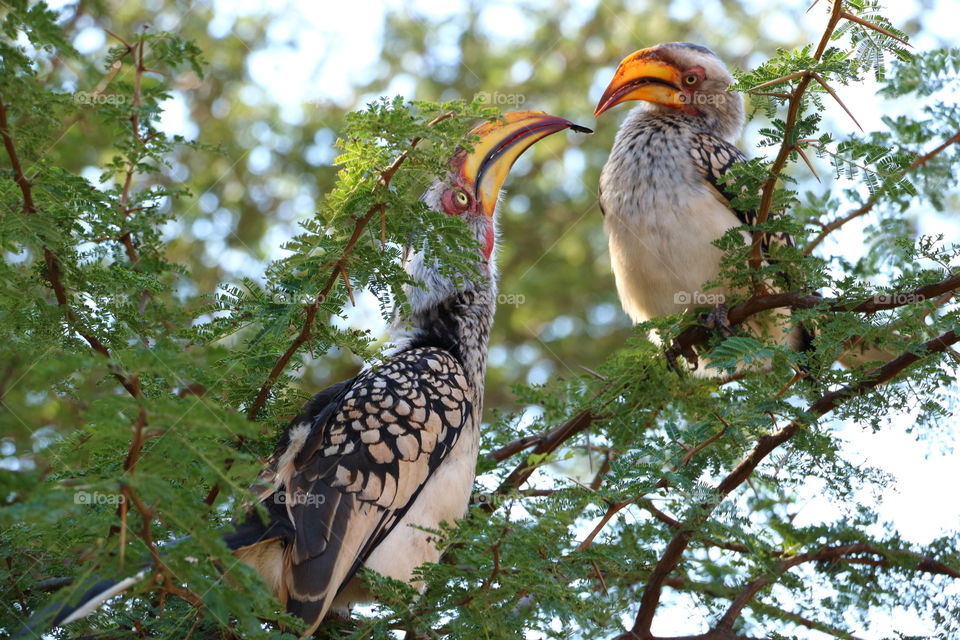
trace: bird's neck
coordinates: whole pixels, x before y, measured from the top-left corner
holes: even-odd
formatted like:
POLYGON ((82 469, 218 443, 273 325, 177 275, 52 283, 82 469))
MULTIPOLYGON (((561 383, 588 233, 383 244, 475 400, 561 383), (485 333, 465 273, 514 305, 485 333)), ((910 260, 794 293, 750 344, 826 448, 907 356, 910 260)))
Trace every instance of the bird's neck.
POLYGON ((720 113, 705 109, 697 114, 685 113, 673 107, 647 102, 642 102, 630 112, 624 125, 643 128, 651 126, 660 127, 667 123, 675 129, 709 133, 731 142, 735 142, 742 132, 744 122, 742 107, 736 108, 739 103, 734 104, 733 100, 740 101, 739 94, 729 93, 733 105, 729 112, 720 113))
POLYGON ((422 284, 418 286, 408 286, 406 290, 410 313, 405 317, 398 317, 393 324, 393 341, 402 350, 418 347, 437 347, 448 351, 460 361, 472 387, 481 393, 486 370, 488 341, 496 305, 496 289, 493 265, 485 258, 478 256, 475 273, 468 277, 453 278, 441 275, 435 265, 428 264, 422 254, 416 254, 408 264, 407 269, 413 280, 422 284))

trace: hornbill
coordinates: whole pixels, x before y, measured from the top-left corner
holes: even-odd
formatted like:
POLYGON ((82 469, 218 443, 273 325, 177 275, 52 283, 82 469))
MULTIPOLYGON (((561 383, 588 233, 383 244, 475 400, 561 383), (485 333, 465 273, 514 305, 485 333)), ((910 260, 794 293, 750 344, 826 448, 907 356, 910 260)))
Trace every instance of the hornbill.
POLYGON ((438 264, 417 251, 405 265, 417 286, 407 287, 410 317, 396 321, 391 329, 398 348, 390 361, 319 393, 289 426, 255 488, 271 519, 264 523, 255 512, 226 539, 239 559, 257 569, 290 612, 306 620, 311 634, 330 609, 369 599, 355 573, 362 566, 394 579, 411 582, 415 568, 440 556, 432 533, 443 522, 453 522, 465 513, 472 490, 479 443, 488 340, 496 302, 494 263, 496 206, 500 189, 514 161, 538 140, 563 129, 590 131, 544 112, 518 111, 505 114, 505 122, 485 122, 471 132, 480 138, 470 153, 460 150, 451 158, 449 176, 429 187, 421 199, 434 210, 462 218, 480 244, 475 265, 477 274, 441 275, 438 264))
MULTIPOLYGON (((635 323, 712 304, 721 323, 725 322, 722 305, 734 292, 723 286, 704 291, 703 285, 720 277, 723 252, 713 244, 731 228, 755 224, 755 212, 732 208, 729 201, 737 194, 725 184, 725 173, 736 163, 747 159, 734 144, 744 127, 744 107, 741 95, 727 90, 734 80, 720 59, 707 47, 683 42, 671 42, 636 51, 622 60, 594 111, 597 117, 616 105, 628 101, 642 101, 627 115, 600 176, 599 196, 618 293, 624 310, 635 323)), ((790 327, 786 313, 777 313, 747 326, 768 332, 781 343, 799 350, 809 345, 810 335, 803 326, 790 327)), ((765 259, 774 244, 794 245, 787 233, 765 233, 761 245, 765 259)), ((697 374, 705 374, 705 366, 694 364, 697 374)))
MULTIPOLYGON (((391 325, 391 337, 397 349, 387 361, 317 393, 289 425, 252 489, 266 517, 253 508, 222 537, 239 560, 256 569, 288 611, 304 619, 309 637, 332 608, 340 609, 370 598, 356 575, 362 566, 394 579, 412 582, 414 569, 441 556, 431 533, 443 522, 453 522, 465 514, 472 490, 479 443, 488 340, 496 303, 494 255, 496 240, 495 217, 500 189, 514 161, 535 142, 564 129, 591 132, 564 119, 536 111, 514 111, 471 130, 478 139, 470 153, 460 148, 449 161, 449 173, 426 189, 421 201, 436 211, 461 218, 479 243, 474 269, 459 275, 441 274, 438 263, 416 250, 404 266, 416 285, 406 287, 410 314, 391 325)), ((84 617, 107 599, 143 577, 143 572, 122 582, 104 582, 87 592, 76 606, 60 606, 55 615, 54 625, 84 617)))

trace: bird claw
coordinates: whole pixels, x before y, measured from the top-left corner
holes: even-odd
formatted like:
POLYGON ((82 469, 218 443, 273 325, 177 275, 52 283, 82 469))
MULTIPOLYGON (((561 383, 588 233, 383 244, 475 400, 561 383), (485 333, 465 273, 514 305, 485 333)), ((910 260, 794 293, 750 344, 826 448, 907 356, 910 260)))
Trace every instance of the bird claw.
POLYGON ((727 307, 723 304, 718 304, 711 309, 704 322, 704 326, 719 333, 724 338, 729 338, 734 334, 732 326, 729 323, 727 315, 727 307))
POLYGON ((684 358, 690 367, 689 371, 695 371, 698 367, 699 361, 696 353, 690 346, 681 346, 675 339, 670 348, 667 349, 665 355, 669 369, 673 371, 678 375, 682 377, 686 375, 688 371, 682 368, 678 361, 680 356, 684 358))

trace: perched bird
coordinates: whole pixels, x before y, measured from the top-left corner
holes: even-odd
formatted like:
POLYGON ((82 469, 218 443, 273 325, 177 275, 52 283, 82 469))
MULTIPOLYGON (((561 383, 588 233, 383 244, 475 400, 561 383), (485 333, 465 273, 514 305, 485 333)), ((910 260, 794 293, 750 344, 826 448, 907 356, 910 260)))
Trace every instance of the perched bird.
MULTIPOLYGON (((440 274, 439 265, 418 251, 404 265, 416 286, 407 287, 410 316, 394 321, 391 339, 397 346, 391 358, 317 394, 291 422, 252 490, 268 515, 265 521, 254 508, 223 537, 239 559, 255 569, 289 611, 305 620, 310 636, 331 609, 370 599, 355 574, 362 567, 409 583, 418 565, 439 560, 440 553, 429 531, 464 516, 472 490, 480 435, 488 341, 496 303, 494 255, 496 239, 495 216, 500 189, 514 161, 540 139, 567 128, 591 132, 564 119, 533 110, 505 113, 504 121, 484 122, 471 132, 480 138, 469 153, 461 149, 449 160, 449 174, 426 190, 422 199, 431 209, 461 218, 479 242, 474 271, 455 277, 440 274)), ((54 625, 75 620, 145 576, 146 571, 121 582, 103 581, 87 592, 75 606, 57 605, 49 615, 54 625)))
POLYGON ((360 566, 408 583, 419 564, 438 561, 440 553, 431 534, 444 521, 452 523, 465 513, 473 485, 479 441, 488 340, 496 301, 494 264, 495 214, 500 188, 515 160, 539 139, 568 128, 590 132, 566 120, 533 110, 505 113, 505 122, 487 122, 472 130, 480 138, 470 153, 460 150, 450 161, 450 174, 427 189, 422 200, 437 211, 462 218, 481 245, 476 257, 477 276, 465 273, 460 279, 441 275, 437 264, 416 252, 406 265, 409 275, 421 285, 407 288, 410 316, 393 324, 393 339, 399 346, 390 360, 318 394, 288 428, 256 486, 271 518, 265 523, 254 513, 226 539, 242 561, 256 568, 291 612, 306 620, 312 633, 330 609, 369 599, 355 575, 360 566))
MULTIPOLYGON (((704 284, 720 277, 723 252, 713 244, 731 228, 754 224, 755 213, 732 208, 729 201, 736 195, 725 185, 724 176, 730 167, 747 158, 734 144, 744 127, 744 107, 741 95, 727 90, 734 80, 720 59, 708 47, 675 41, 636 51, 623 59, 595 109, 597 117, 621 102, 642 101, 628 113, 600 176, 599 196, 618 293, 625 312, 636 322, 711 305, 721 312, 723 303, 735 293, 722 286, 704 290, 704 284)), ((750 326, 797 350, 809 344, 810 334, 801 326, 790 327, 788 312, 770 313, 750 326)), ((761 247, 766 258, 773 244, 794 244, 788 233, 765 234, 761 247)), ((697 373, 704 375, 705 363, 698 364, 697 373)))

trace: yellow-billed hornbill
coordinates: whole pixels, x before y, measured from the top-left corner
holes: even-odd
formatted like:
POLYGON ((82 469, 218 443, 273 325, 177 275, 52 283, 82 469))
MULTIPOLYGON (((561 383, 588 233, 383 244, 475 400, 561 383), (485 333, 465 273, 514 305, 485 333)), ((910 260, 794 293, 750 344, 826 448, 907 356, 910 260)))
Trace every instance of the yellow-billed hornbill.
MULTIPOLYGON (((392 340, 397 346, 391 358, 317 394, 291 422, 252 489, 267 518, 253 508, 222 537, 241 561, 253 567, 290 612, 305 620, 309 637, 332 608, 342 609, 371 598, 355 575, 362 566, 401 581, 414 582, 414 570, 425 562, 436 562, 441 556, 432 533, 444 522, 452 523, 465 514, 473 487, 480 434, 488 340, 496 305, 495 218, 500 189, 516 159, 537 141, 567 128, 587 133, 591 130, 539 111, 516 111, 471 130, 479 138, 470 153, 461 149, 449 160, 449 174, 428 188, 421 199, 432 209, 462 219, 479 243, 473 269, 459 275, 442 274, 436 262, 416 249, 404 266, 416 285, 406 289, 410 313, 391 326, 392 340)), ((43 615, 55 625, 79 619, 145 576, 145 570, 123 581, 101 581, 76 602, 55 604, 43 615)), ((35 637, 37 625, 26 626, 24 636, 35 637)))
MULTIPOLYGON (((642 101, 628 115, 618 132, 611 152, 600 176, 599 196, 618 293, 625 312, 636 322, 707 306, 719 307, 735 293, 722 286, 704 290, 705 283, 719 279, 723 253, 714 243, 732 228, 755 223, 755 212, 731 208, 732 189, 726 185, 724 175, 731 166, 747 158, 734 144, 744 126, 743 97, 728 89, 734 80, 720 59, 706 46, 674 41, 637 51, 623 59, 595 109, 595 117, 625 101, 642 101)), ((802 326, 790 327, 787 314, 770 314, 750 327, 765 331, 779 342, 800 350, 809 342, 809 334, 802 326)), ((762 247, 765 257, 775 243, 793 245, 792 237, 784 233, 764 234, 762 247)), ((705 366, 700 364, 697 372, 703 375, 705 366)))
POLYGON ((291 612, 306 620, 312 632, 332 607, 342 608, 369 598, 355 574, 363 566, 391 578, 410 582, 418 565, 439 560, 440 553, 430 532, 444 522, 452 523, 465 514, 473 484, 479 442, 488 339, 495 308, 495 215, 500 189, 514 161, 538 140, 563 129, 590 131, 561 118, 532 110, 506 113, 504 122, 483 123, 471 132, 480 138, 470 153, 460 150, 450 161, 450 174, 427 189, 422 201, 437 211, 462 218, 481 245, 476 256, 476 275, 443 276, 437 263, 416 251, 405 267, 418 286, 407 287, 410 315, 393 324, 393 339, 399 346, 389 361, 319 393, 291 423, 255 487, 271 518, 264 523, 255 513, 226 538, 241 560, 256 568, 291 612))

